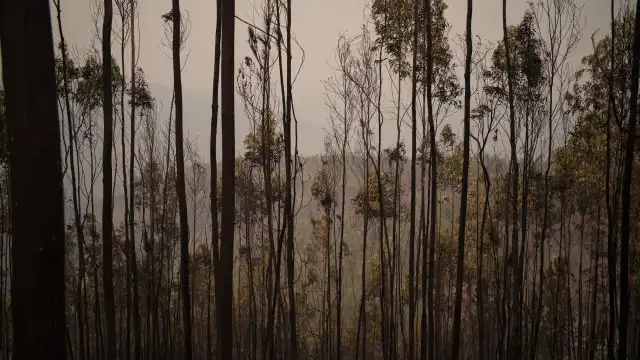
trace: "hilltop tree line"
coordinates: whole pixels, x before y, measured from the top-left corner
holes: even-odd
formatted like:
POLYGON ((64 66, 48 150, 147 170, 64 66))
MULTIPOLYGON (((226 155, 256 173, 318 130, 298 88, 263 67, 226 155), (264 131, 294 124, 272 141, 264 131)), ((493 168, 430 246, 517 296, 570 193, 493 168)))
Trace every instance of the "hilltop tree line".
POLYGON ((136 0, 90 0, 91 45, 83 50, 65 41, 60 0, 0 1, 0 36, 3 84, 0 97, 0 359, 140 360, 145 359, 301 359, 334 360, 537 359, 640 360, 640 153, 637 143, 638 82, 640 77, 640 5, 610 0, 609 29, 586 35, 582 5, 575 0, 532 0, 516 24, 507 23, 509 1, 502 0, 502 38, 488 39, 472 31, 473 1, 468 0, 464 34, 451 34, 447 0, 371 0, 360 31, 337 38, 331 76, 323 82, 327 115, 322 154, 307 157, 298 150, 298 126, 310 116, 294 102, 295 83, 304 63, 304 45, 295 38, 294 0, 264 0, 258 3, 256 24, 235 16, 235 0, 216 0, 209 153, 205 157, 183 129, 196 119, 185 118, 181 72, 187 61, 191 23, 179 0, 173 0, 159 20, 165 28, 158 40, 172 62, 173 90, 168 113, 152 92, 139 62, 141 8, 136 0), (236 25, 246 29, 249 53, 234 59, 236 25), (242 119, 250 125, 242 144, 235 144, 235 124, 242 119), (576 62, 578 44, 588 42, 592 50, 576 62))

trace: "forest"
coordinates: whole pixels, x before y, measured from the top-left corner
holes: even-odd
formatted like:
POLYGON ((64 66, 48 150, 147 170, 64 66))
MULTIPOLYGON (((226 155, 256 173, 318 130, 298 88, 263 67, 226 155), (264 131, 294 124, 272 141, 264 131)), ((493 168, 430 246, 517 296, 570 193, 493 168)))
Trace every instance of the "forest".
POLYGON ((62 14, 68 4, 61 0, 0 0, 0 53, 2 60, 0 95, 0 359, 139 360, 346 360, 514 360, 640 360, 640 133, 637 122, 640 69, 640 2, 607 0, 606 28, 585 34, 584 0, 530 0, 516 22, 507 22, 508 9, 520 0, 466 0, 465 33, 452 34, 450 21, 449 0, 367 0, 359 33, 344 33, 333 40, 332 72, 319 95, 327 110, 323 148, 315 155, 299 151, 302 108, 296 105, 296 83, 307 46, 295 37, 297 0, 256 0, 257 21, 244 19, 235 12, 241 1, 215 0, 210 115, 205 149, 184 131, 194 119, 186 117, 182 73, 189 54, 185 43, 197 29, 178 0, 166 1, 158 43, 171 60, 172 94, 164 112, 139 62, 141 4, 136 0, 89 0, 92 43, 85 49, 66 43, 62 14), (491 39, 473 30, 474 11, 489 1, 500 3, 501 37, 491 39), (236 56, 238 32, 248 45, 248 53, 236 56), (587 42, 590 51, 573 63, 579 44, 587 42), (240 123, 247 123, 249 131, 236 141, 240 123))

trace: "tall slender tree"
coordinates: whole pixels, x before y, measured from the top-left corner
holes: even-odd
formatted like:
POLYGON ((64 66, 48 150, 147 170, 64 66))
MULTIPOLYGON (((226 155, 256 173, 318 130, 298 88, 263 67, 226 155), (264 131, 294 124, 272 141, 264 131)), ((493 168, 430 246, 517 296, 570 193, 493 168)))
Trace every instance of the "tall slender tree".
POLYGON ((102 218, 103 253, 103 277, 105 304, 106 346, 106 360, 116 360, 115 310, 113 280, 113 245, 112 182, 112 154, 113 132, 112 73, 111 38, 113 10, 112 0, 104 0, 104 15, 102 33, 103 109, 104 124, 103 147, 103 195, 102 218))
POLYGON ((285 195, 285 218, 287 230, 287 275, 288 279, 289 313, 290 356, 292 360, 297 360, 298 356, 296 306, 294 284, 295 269, 294 228, 294 216, 293 195, 294 189, 293 178, 294 166, 292 156, 292 137, 291 133, 292 123, 292 60, 291 38, 292 10, 292 0, 287 0, 286 45, 286 61, 287 65, 286 86, 286 108, 284 133, 285 151, 286 194, 285 195))
MULTIPOLYGON (((511 242, 513 254, 517 254, 518 226, 518 193, 519 195, 518 178, 517 138, 516 131, 516 121, 514 101, 514 92, 512 63, 511 46, 509 33, 507 23, 507 0, 503 0, 502 13, 503 43, 505 51, 505 59, 507 79, 507 92, 508 102, 509 124, 510 160, 510 178, 508 182, 511 186, 511 206, 512 226, 511 231, 512 237, 511 242)), ((510 264, 515 262, 515 255, 511 255, 507 254, 508 244, 505 247, 505 259, 508 260, 510 256, 513 261, 505 261, 504 265, 505 269, 503 282, 505 283, 503 299, 503 303, 506 304, 509 272, 507 270, 510 264)), ((509 338, 519 336, 510 332, 508 334, 509 338)), ((503 317, 506 316, 506 310, 503 305, 503 317)), ((506 326, 503 326, 503 332, 507 331, 506 326)), ((507 341, 507 348, 509 348, 510 341, 507 341)), ((519 332, 517 328, 515 332, 519 332)))
MULTIPOLYGON (((136 90, 137 75, 140 71, 136 69, 137 59, 135 36, 135 27, 137 0, 130 0, 130 7, 131 53, 131 81, 130 94, 131 98, 130 121, 130 158, 129 179, 130 183, 129 212, 129 228, 130 232, 129 241, 129 255, 131 258, 131 273, 133 292, 133 306, 134 340, 134 360, 141 360, 141 331, 138 281, 137 258, 135 239, 135 156, 136 116, 137 94, 136 90)), ((122 151, 125 151, 123 147, 122 151)))
POLYGON ((616 61, 616 24, 614 12, 615 4, 615 0, 611 0, 610 9, 611 33, 610 58, 610 63, 609 76, 607 77, 608 83, 607 135, 606 144, 607 149, 606 162, 605 199, 607 211, 607 258, 609 307, 608 328, 607 356, 608 360, 615 360, 615 348, 616 308, 616 272, 617 246, 614 231, 617 227, 616 223, 617 205, 617 198, 611 195, 612 155, 612 128, 611 128, 613 112, 615 111, 614 94, 616 61), (611 204, 612 199, 616 200, 615 205, 611 204))
POLYGON ((180 278, 182 302, 182 315, 184 340, 184 360, 191 360, 193 355, 192 346, 192 332, 191 301, 189 281, 189 234, 186 197, 184 161, 183 111, 183 106, 180 52, 182 43, 181 30, 180 0, 172 0, 172 47, 173 73, 175 100, 175 132, 176 154, 176 187, 178 199, 180 230, 180 278))
MULTIPOLYGON (((70 99, 70 85, 68 63, 68 53, 62 26, 61 6, 59 1, 53 1, 57 12, 57 21, 62 60, 63 84, 63 92, 68 135, 69 139, 69 144, 68 151, 71 174, 72 198, 74 219, 78 248, 78 275, 79 279, 76 285, 77 308, 76 313, 78 336, 78 356, 79 360, 84 360, 86 354, 85 329, 86 318, 84 316, 84 312, 83 307, 87 305, 82 300, 85 269, 84 240, 84 230, 79 201, 78 190, 77 172, 74 146, 75 140, 73 132, 74 124, 70 99)), ((84 290, 86 293, 86 284, 84 290)))
MULTIPOLYGON (((430 160, 430 179, 429 200, 430 208, 429 231, 429 252, 428 269, 429 277, 427 287, 427 297, 422 300, 427 302, 428 319, 426 319, 423 312, 422 326, 424 343, 425 329, 428 334, 428 343, 427 347, 423 346, 421 359, 426 360, 428 351, 428 360, 435 360, 435 314, 433 300, 435 260, 436 241, 437 195, 437 165, 438 167, 435 122, 433 111, 433 94, 432 90, 433 72, 433 29, 431 21, 426 21, 426 31, 427 43, 426 47, 427 55, 426 73, 427 111, 429 126, 430 160), (427 321, 428 327, 423 324, 427 321)), ((426 18, 431 20, 432 16, 432 0, 425 0, 426 18)), ((428 246, 425 242, 424 246, 428 246)), ((425 307, 423 303, 423 311, 425 307)))
POLYGON ((0 37, 9 147, 10 183, 12 236, 12 272, 11 293, 13 328, 13 358, 17 360, 42 358, 67 359, 65 305, 65 251, 62 164, 60 145, 61 134, 56 101, 56 83, 52 32, 49 2, 32 0, 19 2, 0 1, 0 37))
MULTIPOLYGON (((126 86, 125 61, 125 50, 129 35, 126 28, 129 24, 129 18, 128 14, 130 9, 129 4, 122 0, 116 0, 115 3, 120 20, 120 32, 119 36, 120 44, 120 59, 123 69, 119 84, 121 88, 120 95, 120 109, 121 150, 122 182, 124 197, 124 237, 125 246, 127 253, 126 260, 126 270, 128 274, 131 268, 129 218, 130 205, 127 177, 125 125, 125 96, 127 85, 126 86)), ((132 327, 130 326, 131 316, 131 277, 127 276, 125 281, 126 293, 126 298, 125 302, 126 310, 124 325, 126 327, 125 344, 119 344, 120 353, 124 352, 124 357, 128 360, 130 356, 130 332, 132 327)), ((122 318, 122 311, 120 315, 122 318)))
MULTIPOLYGON (((211 130, 210 139, 210 192, 212 236, 212 254, 214 286, 216 297, 219 291, 219 281, 218 276, 220 256, 219 247, 218 199, 217 187, 218 176, 217 153, 217 141, 219 102, 220 72, 221 42, 222 10, 222 0, 216 0, 216 25, 214 45, 214 66, 212 104, 211 130)), ((223 330, 218 326, 222 323, 216 320, 216 350, 221 346, 219 340, 223 330)), ((210 343, 207 346, 208 354, 208 359, 212 359, 212 351, 210 343)), ((218 307, 219 302, 215 300, 215 313, 217 317, 219 313, 218 307)), ((208 332, 207 341, 211 342, 211 334, 208 332)), ((210 324, 208 324, 208 329, 210 329, 210 324)))
POLYGON ((461 318, 462 288, 464 276, 464 260, 467 214, 467 204, 469 181, 470 141, 470 114, 471 92, 471 66, 473 46, 472 41, 472 22, 473 0, 467 0, 467 6, 466 29, 466 48, 465 69, 464 78, 465 82, 464 97, 464 108, 463 159, 461 197, 459 221, 457 267, 456 292, 454 318, 452 359, 458 360, 460 356, 460 341, 461 318))
POLYGON ((629 117, 627 135, 625 147, 622 192, 622 214, 621 247, 620 288, 620 317, 618 353, 618 360, 626 360, 628 351, 628 329, 630 310, 629 269, 629 260, 631 229, 631 221, 630 217, 631 207, 631 197, 632 175, 635 153, 635 140, 637 136, 637 125, 638 85, 640 73, 640 2, 636 2, 635 26, 632 57, 631 86, 631 96, 629 104, 629 117))
POLYGON ((415 304, 416 300, 415 295, 415 248, 416 226, 416 172, 417 150, 417 78, 418 74, 417 63, 418 56, 419 14, 419 0, 414 0, 413 46, 412 67, 412 86, 411 115, 412 119, 411 138, 411 160, 410 219, 409 242, 409 352, 408 356, 409 360, 414 360, 415 356, 415 304))
POLYGON ((233 359, 234 334, 233 319, 233 264, 235 201, 235 128, 234 97, 234 54, 235 44, 234 40, 235 32, 235 0, 223 0, 222 4, 221 43, 221 90, 222 94, 221 103, 222 167, 222 195, 220 259, 217 279, 218 283, 216 296, 218 315, 217 313, 219 337, 218 359, 233 359))

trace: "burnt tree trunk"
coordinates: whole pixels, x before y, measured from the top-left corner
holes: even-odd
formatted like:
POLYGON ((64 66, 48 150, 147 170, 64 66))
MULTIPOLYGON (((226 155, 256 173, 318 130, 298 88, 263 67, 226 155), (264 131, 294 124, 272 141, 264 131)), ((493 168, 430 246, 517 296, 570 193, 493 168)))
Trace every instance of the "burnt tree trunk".
POLYGON ((189 236, 185 184, 184 159, 183 128, 183 109, 180 54, 181 42, 181 17, 179 0, 172 0, 172 7, 173 35, 172 41, 174 86, 176 110, 175 122, 176 154, 176 164, 177 170, 176 183, 179 211, 180 235, 180 277, 182 300, 182 315, 184 339, 183 351, 184 353, 184 360, 191 360, 192 354, 191 300, 189 290, 189 236))
POLYGON ((219 338, 218 359, 233 359, 233 263, 235 200, 235 135, 234 92, 234 68, 235 0, 223 0, 222 6, 221 71, 221 90, 222 94, 221 103, 222 163, 222 206, 220 259, 218 273, 218 283, 216 296, 218 315, 216 321, 218 321, 219 338))
POLYGON ((631 225, 630 219, 631 205, 631 195, 632 171, 634 159, 636 131, 637 123, 638 86, 640 70, 640 3, 636 3, 636 10, 631 79, 631 97, 629 106, 630 110, 628 129, 624 159, 624 167, 622 193, 622 220, 621 243, 620 288, 620 316, 618 354, 618 360, 626 360, 627 356, 628 338, 627 340, 630 305, 629 276, 629 260, 631 225))
POLYGON ((56 88, 52 31, 49 5, 47 1, 32 0, 19 2, 2 0, 0 4, 0 40, 1 44, 3 77, 5 88, 9 139, 10 165, 10 191, 11 201, 13 278, 11 283, 13 331, 13 358, 17 360, 46 358, 53 359, 66 359, 65 278, 65 247, 64 232, 63 187, 60 144, 61 138, 56 100, 56 88))
POLYGON ((467 6, 466 29, 466 56, 465 63, 464 118, 463 157, 462 182, 458 239, 457 270, 453 336, 452 360, 459 360, 460 342, 462 289, 464 274, 464 254, 466 227, 467 201, 468 194, 470 151, 470 122, 471 82, 470 78, 471 74, 472 40, 471 29, 472 31, 472 16, 473 0, 467 0, 467 6))

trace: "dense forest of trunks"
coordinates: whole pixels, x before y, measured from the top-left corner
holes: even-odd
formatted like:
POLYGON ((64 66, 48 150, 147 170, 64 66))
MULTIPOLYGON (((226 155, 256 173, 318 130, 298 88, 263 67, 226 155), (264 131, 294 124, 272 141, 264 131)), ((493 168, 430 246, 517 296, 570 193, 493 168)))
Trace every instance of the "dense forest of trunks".
POLYGON ((640 76, 640 4, 610 1, 609 28, 587 37, 581 3, 576 0, 541 0, 530 3, 518 24, 507 23, 508 0, 501 0, 503 37, 489 40, 472 31, 473 0, 468 0, 465 36, 450 35, 446 0, 371 0, 361 32, 337 38, 332 77, 324 82, 328 130, 321 156, 303 156, 298 150, 298 122, 305 110, 295 106, 295 81, 300 70, 291 53, 305 46, 295 39, 294 0, 262 0, 258 5, 261 21, 252 25, 235 14, 236 0, 217 0, 210 144, 207 160, 187 136, 181 75, 191 23, 177 0, 161 18, 166 30, 162 42, 172 60, 174 88, 169 111, 164 117, 138 63, 138 15, 145 10, 134 0, 91 0, 94 47, 71 51, 64 38, 61 0, 0 0, 2 83, 0 90, 0 359, 140 360, 145 359, 318 359, 434 360, 439 359, 640 360, 640 150, 637 144, 638 83, 640 76), (247 26, 250 54, 234 59, 236 25, 247 26), (251 124, 242 145, 235 142, 238 119, 251 124), (577 44, 590 41, 591 51, 576 63, 577 44))

